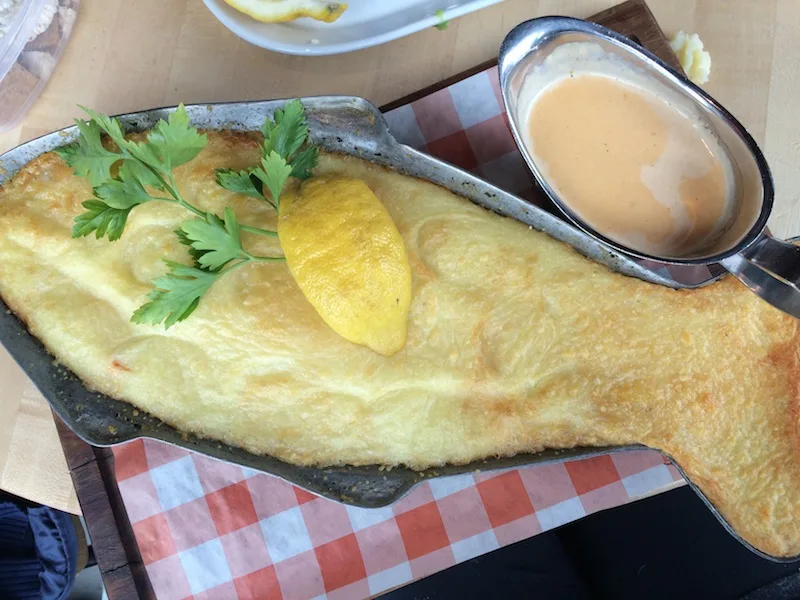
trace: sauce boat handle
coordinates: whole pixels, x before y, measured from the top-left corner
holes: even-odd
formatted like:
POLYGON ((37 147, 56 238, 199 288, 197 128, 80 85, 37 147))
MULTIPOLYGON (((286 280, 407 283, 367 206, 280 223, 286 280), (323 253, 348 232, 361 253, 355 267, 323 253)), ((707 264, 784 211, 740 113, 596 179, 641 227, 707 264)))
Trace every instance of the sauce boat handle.
POLYGON ((758 296, 772 305, 795 318, 800 318, 800 246, 793 242, 800 242, 800 237, 784 241, 774 238, 765 231, 756 241, 740 253, 724 259, 721 264, 758 296))

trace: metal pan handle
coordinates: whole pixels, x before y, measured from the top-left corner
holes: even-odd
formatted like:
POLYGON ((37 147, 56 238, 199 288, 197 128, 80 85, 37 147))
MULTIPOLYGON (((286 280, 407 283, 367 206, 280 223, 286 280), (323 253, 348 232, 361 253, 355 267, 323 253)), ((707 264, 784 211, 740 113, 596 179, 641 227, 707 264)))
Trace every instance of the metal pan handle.
POLYGON ((747 286, 750 290, 769 303, 796 318, 800 318, 800 246, 794 244, 800 237, 785 241, 774 238, 765 231, 753 244, 740 253, 724 259, 721 264, 747 286))

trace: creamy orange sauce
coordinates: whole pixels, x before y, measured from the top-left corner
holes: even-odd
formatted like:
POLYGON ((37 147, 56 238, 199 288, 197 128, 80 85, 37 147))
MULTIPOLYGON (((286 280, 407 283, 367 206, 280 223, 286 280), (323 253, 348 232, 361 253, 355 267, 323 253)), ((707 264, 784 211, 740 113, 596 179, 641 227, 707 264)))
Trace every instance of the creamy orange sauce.
POLYGON ((727 221, 731 191, 719 147, 712 149, 707 135, 696 122, 685 116, 651 93, 609 76, 586 73, 572 73, 546 87, 532 102, 528 119, 530 149, 549 184, 555 189, 562 200, 590 225, 610 238, 641 251, 667 256, 682 256, 709 245, 720 235, 727 221))

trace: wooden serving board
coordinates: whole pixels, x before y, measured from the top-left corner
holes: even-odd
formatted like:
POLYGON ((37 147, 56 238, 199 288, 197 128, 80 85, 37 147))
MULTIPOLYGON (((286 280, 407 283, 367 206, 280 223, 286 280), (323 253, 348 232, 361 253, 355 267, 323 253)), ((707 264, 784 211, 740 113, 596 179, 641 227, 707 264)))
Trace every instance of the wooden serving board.
MULTIPOLYGON (((109 599, 113 600, 154 597, 114 475, 111 449, 91 447, 80 440, 54 415, 70 471, 93 544, 95 555, 103 577, 109 599)), ((633 39, 675 68, 680 68, 664 34, 644 0, 629 0, 593 16, 589 19, 615 30, 633 39)), ((446 87, 496 64, 496 59, 476 66, 453 77, 387 104, 381 108, 385 111, 402 106, 446 87)))

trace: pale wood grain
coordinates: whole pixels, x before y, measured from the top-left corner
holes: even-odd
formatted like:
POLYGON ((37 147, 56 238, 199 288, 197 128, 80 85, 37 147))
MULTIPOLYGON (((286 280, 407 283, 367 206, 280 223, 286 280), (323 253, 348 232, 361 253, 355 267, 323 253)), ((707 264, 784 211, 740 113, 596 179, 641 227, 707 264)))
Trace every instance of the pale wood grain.
POLYGON ((767 99, 764 148, 773 173, 777 198, 770 226, 776 235, 787 237, 800 235, 800 45, 798 41, 800 34, 800 4, 795 0, 780 0, 777 5, 774 33, 774 47, 767 99))
POLYGON ((0 488, 27 499, 52 506, 73 514, 81 514, 78 502, 50 408, 38 391, 4 350, 0 355, 0 380, 3 384, 0 405, 0 488))
MULTIPOLYGON (((68 124, 78 113, 75 104, 82 103, 111 114, 181 102, 228 101, 321 94, 356 94, 382 105, 495 57, 502 38, 516 23, 543 14, 591 15, 617 3, 613 0, 510 0, 452 22, 446 31, 431 29, 379 47, 332 57, 293 57, 267 52, 239 40, 214 19, 200 0, 84 0, 71 41, 51 81, 21 126, 0 136, 0 153, 30 138, 68 124)), ((699 33, 713 56, 713 69, 707 90, 729 108, 761 143, 775 175, 777 195, 771 227, 778 236, 800 235, 800 119, 795 116, 800 94, 800 0, 650 0, 649 5, 668 37, 680 29, 699 33)), ((44 402, 36 393, 19 393, 30 385, 6 356, 1 356, 0 370, 4 383, 0 396, 0 486, 25 495, 48 496, 51 504, 74 510, 71 486, 52 421, 43 420, 44 402), (36 460, 50 461, 46 476, 32 478, 8 463, 15 455, 33 465, 32 454, 18 450, 30 439, 36 439, 36 460), (43 483, 39 490, 29 488, 38 478, 43 483)))

